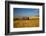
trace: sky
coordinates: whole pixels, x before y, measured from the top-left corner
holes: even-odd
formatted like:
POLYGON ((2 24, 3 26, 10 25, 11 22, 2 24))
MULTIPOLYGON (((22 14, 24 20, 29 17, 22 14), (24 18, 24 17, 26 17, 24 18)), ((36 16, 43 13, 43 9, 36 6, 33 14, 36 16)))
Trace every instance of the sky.
POLYGON ((13 11, 13 16, 38 16, 39 14, 39 9, 31 8, 14 8, 13 11))

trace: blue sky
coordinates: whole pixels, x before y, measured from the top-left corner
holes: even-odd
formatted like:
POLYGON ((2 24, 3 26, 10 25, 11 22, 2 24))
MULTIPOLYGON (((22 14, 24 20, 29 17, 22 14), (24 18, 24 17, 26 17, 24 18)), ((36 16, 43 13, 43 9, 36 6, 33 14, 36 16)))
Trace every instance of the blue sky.
POLYGON ((38 16, 39 14, 39 9, 29 8, 14 8, 13 11, 14 16, 38 16))

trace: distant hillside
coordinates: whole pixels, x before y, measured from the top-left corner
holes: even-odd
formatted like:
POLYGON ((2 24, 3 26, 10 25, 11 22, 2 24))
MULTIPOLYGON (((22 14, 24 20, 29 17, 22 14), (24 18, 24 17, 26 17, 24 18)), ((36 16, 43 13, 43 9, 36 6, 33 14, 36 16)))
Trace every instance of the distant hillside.
POLYGON ((14 20, 27 20, 34 19, 38 19, 40 17, 36 16, 18 16, 14 17, 14 20))

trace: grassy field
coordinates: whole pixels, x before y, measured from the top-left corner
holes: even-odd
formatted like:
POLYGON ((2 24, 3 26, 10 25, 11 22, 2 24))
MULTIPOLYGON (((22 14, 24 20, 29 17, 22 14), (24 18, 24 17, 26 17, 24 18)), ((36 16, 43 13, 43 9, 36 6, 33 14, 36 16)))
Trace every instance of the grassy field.
POLYGON ((13 24, 14 28, 18 28, 27 27, 39 27, 39 19, 37 17, 37 19, 25 20, 15 20, 14 22, 14 26, 13 24))

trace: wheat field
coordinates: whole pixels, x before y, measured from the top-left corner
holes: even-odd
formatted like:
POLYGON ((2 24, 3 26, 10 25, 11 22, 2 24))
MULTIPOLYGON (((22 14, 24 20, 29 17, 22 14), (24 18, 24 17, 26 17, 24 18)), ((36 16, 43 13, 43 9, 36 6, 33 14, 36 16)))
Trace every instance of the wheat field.
POLYGON ((14 23, 13 24, 14 28, 18 28, 29 27, 39 27, 39 18, 35 19, 27 20, 17 20, 13 21, 14 23))

